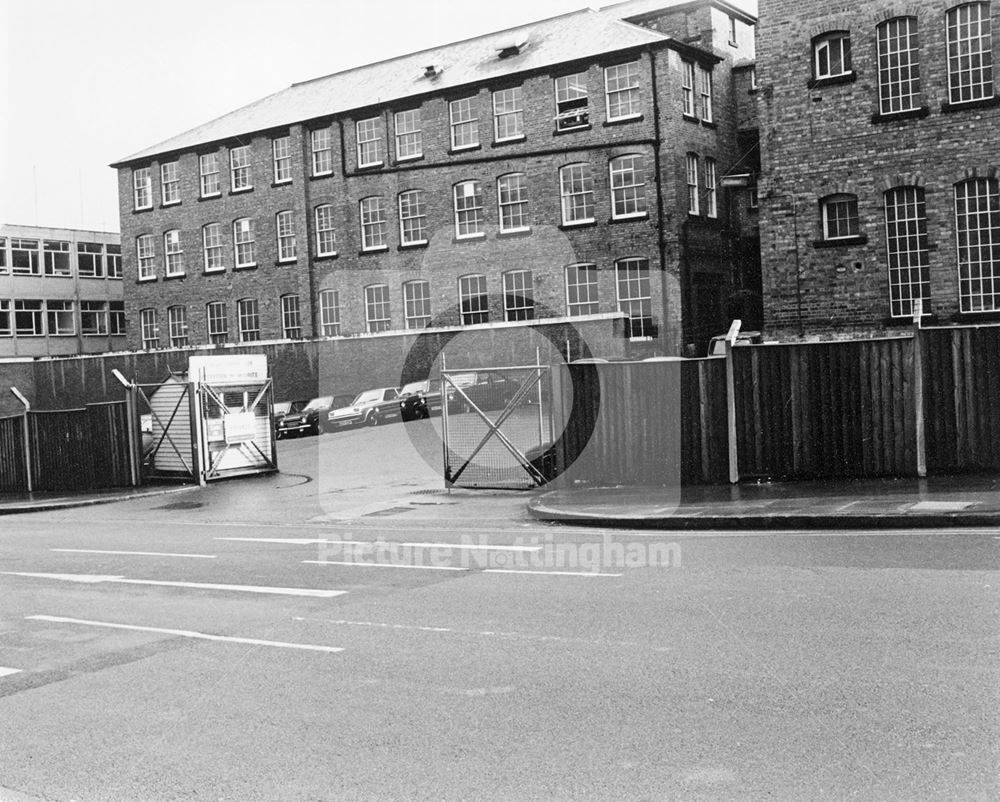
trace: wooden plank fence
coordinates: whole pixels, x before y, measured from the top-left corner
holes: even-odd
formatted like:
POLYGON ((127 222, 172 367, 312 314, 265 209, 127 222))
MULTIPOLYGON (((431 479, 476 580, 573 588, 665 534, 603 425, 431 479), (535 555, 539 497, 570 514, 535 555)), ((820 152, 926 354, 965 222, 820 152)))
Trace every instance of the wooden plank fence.
POLYGON ((0 492, 25 492, 28 488, 25 461, 25 446, 24 415, 19 415, 8 417, 0 418, 0 492))
POLYGON ((554 463, 572 479, 608 485, 724 482, 730 476, 727 404, 735 405, 735 466, 738 478, 792 479, 915 476, 925 466, 930 475, 973 470, 1000 470, 1000 325, 922 329, 916 335, 866 340, 744 346, 732 349, 734 388, 731 400, 727 395, 725 358, 635 363, 574 364, 553 372, 553 424, 562 434, 555 443, 554 463))

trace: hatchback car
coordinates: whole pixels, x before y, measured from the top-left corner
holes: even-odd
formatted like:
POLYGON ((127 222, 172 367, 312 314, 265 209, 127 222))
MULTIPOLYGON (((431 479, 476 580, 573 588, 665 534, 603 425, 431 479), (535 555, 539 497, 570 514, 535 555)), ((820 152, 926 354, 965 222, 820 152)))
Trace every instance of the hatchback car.
POLYGON ((330 410, 327 415, 327 427, 332 430, 360 425, 376 426, 392 420, 399 420, 401 416, 399 401, 399 391, 395 388, 374 388, 358 394, 348 405, 330 410))

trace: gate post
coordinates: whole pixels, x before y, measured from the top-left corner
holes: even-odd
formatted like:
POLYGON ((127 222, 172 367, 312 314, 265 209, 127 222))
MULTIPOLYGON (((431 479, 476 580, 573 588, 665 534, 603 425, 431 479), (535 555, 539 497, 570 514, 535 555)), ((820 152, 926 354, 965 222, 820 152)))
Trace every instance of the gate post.
POLYGON ((28 415, 30 411, 30 403, 26 398, 16 387, 12 386, 10 391, 24 407, 23 420, 24 460, 26 479, 26 488, 29 493, 33 491, 33 472, 31 444, 28 415))
POLYGON ((116 369, 112 369, 112 375, 125 387, 126 413, 126 419, 129 453, 130 478, 132 487, 140 486, 141 481, 141 437, 136 437, 140 425, 137 410, 137 390, 136 385, 130 382, 116 369))
POLYGON ((446 375, 447 367, 445 354, 441 352, 440 387, 442 410, 442 419, 441 423, 443 456, 443 470, 445 486, 449 493, 452 486, 451 479, 451 467, 449 461, 449 450, 448 445, 449 441, 448 402, 448 390, 446 384, 446 375))
POLYGON ((926 458, 925 419, 923 377, 921 325, 922 311, 922 299, 914 299, 913 304, 913 374, 914 390, 916 467, 918 479, 927 477, 926 458))
POLYGON ((202 389, 199 383, 193 381, 188 383, 188 392, 189 400, 192 465, 194 476, 200 486, 204 487, 206 483, 204 466, 205 462, 206 447, 204 443, 204 429, 202 417, 202 389))
POLYGON ((736 403, 735 388, 735 381, 733 348, 741 326, 741 320, 734 320, 725 338, 726 382, 727 413, 729 479, 731 485, 739 482, 736 403))

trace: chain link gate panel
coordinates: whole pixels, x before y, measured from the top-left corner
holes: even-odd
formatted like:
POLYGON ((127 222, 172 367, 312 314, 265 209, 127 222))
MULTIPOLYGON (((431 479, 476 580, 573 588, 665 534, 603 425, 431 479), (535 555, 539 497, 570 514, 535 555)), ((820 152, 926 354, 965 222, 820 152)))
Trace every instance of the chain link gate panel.
POLYGON ((549 375, 549 366, 532 365, 457 371, 442 371, 442 426, 445 479, 448 487, 528 489, 544 484, 546 479, 534 463, 551 441, 551 424, 548 395, 544 390, 543 378, 549 375))

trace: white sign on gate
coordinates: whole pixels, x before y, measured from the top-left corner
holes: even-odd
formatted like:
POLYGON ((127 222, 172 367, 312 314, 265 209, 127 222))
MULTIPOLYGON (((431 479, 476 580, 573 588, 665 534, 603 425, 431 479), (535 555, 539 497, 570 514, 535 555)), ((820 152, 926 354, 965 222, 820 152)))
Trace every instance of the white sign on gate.
POLYGON ((265 354, 238 354, 234 355, 197 355, 189 357, 189 380, 198 383, 206 383, 261 382, 267 379, 267 360, 265 354))
POLYGON ((256 415, 251 411, 249 412, 231 412, 224 415, 223 419, 225 440, 227 444, 232 444, 250 441, 254 439, 256 434, 256 415))

